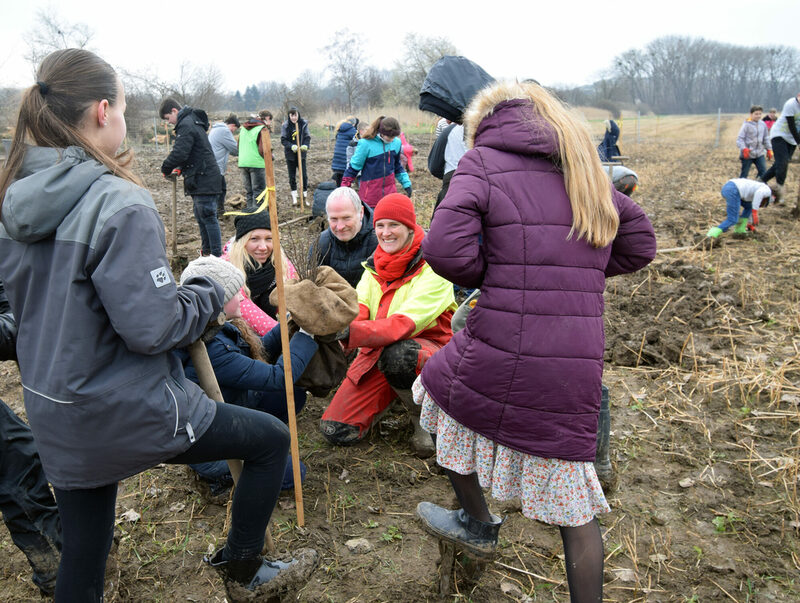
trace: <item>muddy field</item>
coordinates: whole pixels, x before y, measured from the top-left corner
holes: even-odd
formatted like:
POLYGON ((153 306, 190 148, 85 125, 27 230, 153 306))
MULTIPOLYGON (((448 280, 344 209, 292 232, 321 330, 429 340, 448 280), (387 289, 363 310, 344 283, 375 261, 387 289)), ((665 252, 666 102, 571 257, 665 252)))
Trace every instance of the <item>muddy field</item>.
MULTIPOLYGON (((647 271, 608 280, 606 296, 606 384, 611 388, 612 449, 619 485, 608 495, 613 511, 601 519, 606 551, 605 596, 606 601, 787 601, 800 599, 800 504, 798 500, 798 464, 800 460, 800 306, 800 223, 786 206, 763 209, 758 233, 740 239, 724 234, 722 244, 710 250, 695 246, 699 236, 725 216, 719 188, 740 170, 733 142, 741 117, 723 120, 719 148, 714 148, 717 116, 650 120, 634 135, 632 120, 624 124, 622 147, 642 184, 634 196, 653 220, 661 252, 647 271)), ((455 506, 449 484, 432 463, 414 458, 406 442, 412 428, 402 410, 388 414, 365 442, 351 448, 330 448, 316 429, 327 400, 311 398, 298 420, 301 457, 309 468, 304 488, 305 527, 297 527, 293 494, 283 494, 273 517, 273 536, 280 552, 308 545, 320 551, 321 566, 295 599, 308 602, 403 601, 567 601, 561 545, 557 529, 524 519, 513 503, 490 502, 494 511, 507 514, 497 559, 474 585, 459 571, 451 597, 437 596, 437 545, 418 525, 412 512, 421 499, 455 506), (345 542, 363 537, 369 545, 351 552, 345 542)), ((184 467, 159 466, 121 484, 118 501, 118 545, 110 560, 110 575, 117 583, 110 599, 121 601, 224 601, 221 581, 200 559, 225 539, 226 506, 207 502, 184 467), (130 509, 141 516, 134 522, 125 517, 130 509)), ((0 601, 38 600, 26 563, 3 526, 0 530, 0 601)), ((419 150, 412 179, 415 205, 425 224, 440 183, 424 171, 430 136, 411 137, 419 150)), ((138 169, 169 227, 171 188, 157 171, 164 151, 138 150, 138 169)), ((197 256, 200 245, 189 199, 180 195, 178 207, 179 263, 197 256)), ((15 364, 0 362, 0 396, 22 413, 21 390, 15 364)), ((312 143, 309 168, 311 188, 328 177, 332 149, 312 143)), ((276 149, 276 176, 281 221, 301 215, 290 207, 285 161, 276 149)), ((235 160, 228 171, 229 199, 242 192, 235 160)), ((787 188, 791 207, 798 189, 798 166, 792 164, 787 188)), ((223 237, 233 235, 232 218, 223 220, 223 237)))

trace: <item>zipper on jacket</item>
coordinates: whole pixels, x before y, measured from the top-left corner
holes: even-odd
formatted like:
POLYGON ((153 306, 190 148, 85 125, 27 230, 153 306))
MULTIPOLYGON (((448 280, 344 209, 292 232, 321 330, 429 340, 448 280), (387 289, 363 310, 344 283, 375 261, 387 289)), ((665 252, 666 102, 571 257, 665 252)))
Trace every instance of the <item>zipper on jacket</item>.
POLYGON ((176 413, 175 426, 173 437, 177 436, 179 417, 179 411, 177 398, 167 382, 165 380, 165 385, 170 393, 172 397, 174 404, 176 413))

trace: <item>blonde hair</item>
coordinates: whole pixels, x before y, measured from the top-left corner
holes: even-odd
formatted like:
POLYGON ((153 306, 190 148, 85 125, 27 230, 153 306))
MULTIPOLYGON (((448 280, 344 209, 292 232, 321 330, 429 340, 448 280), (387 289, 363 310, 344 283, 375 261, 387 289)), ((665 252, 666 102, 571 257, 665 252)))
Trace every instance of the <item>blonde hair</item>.
POLYGON ((587 126, 583 117, 539 85, 531 82, 499 82, 480 91, 467 109, 464 120, 468 147, 473 148, 477 129, 482 121, 491 114, 499 103, 510 100, 521 99, 530 102, 530 121, 526 125, 533 132, 541 132, 542 124, 536 122, 543 119, 554 131, 558 144, 558 153, 553 159, 563 173, 565 186, 573 214, 573 223, 567 238, 575 235, 597 248, 609 245, 615 237, 619 224, 619 216, 612 199, 612 185, 603 167, 587 126))
MULTIPOLYGON (((231 245, 228 254, 228 261, 243 272, 246 276, 248 268, 252 270, 257 270, 259 266, 258 262, 247 252, 246 245, 249 241, 255 228, 234 241, 231 245)), ((281 247, 281 252, 284 280, 286 280, 288 272, 288 261, 286 255, 281 247)), ((268 260, 274 265, 275 251, 275 244, 273 239, 273 250, 268 260)), ((250 296, 250 291, 245 281, 244 288, 248 296, 250 296)))

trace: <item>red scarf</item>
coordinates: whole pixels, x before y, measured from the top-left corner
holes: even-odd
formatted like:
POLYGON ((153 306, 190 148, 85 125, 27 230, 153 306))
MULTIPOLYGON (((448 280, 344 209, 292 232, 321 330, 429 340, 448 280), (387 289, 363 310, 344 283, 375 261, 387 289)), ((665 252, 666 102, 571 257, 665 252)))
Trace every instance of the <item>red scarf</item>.
POLYGON ((415 256, 418 252, 424 236, 424 231, 419 225, 415 225, 413 240, 410 245, 403 250, 392 254, 386 252, 378 245, 374 253, 374 263, 377 274, 386 282, 391 282, 401 277, 406 273, 409 263, 415 256))

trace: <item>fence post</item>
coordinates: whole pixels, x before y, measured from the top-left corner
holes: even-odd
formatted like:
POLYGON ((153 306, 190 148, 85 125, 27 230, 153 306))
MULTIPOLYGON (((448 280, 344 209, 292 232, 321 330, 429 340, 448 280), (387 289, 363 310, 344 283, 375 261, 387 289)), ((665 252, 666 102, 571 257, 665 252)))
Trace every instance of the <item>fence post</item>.
POLYGON ((640 117, 641 115, 640 111, 637 111, 636 130, 636 141, 638 145, 640 142, 640 117))
POLYGON ((718 108, 718 118, 717 125, 715 142, 714 147, 717 148, 719 144, 720 131, 721 115, 721 108, 718 108))

